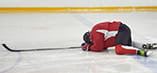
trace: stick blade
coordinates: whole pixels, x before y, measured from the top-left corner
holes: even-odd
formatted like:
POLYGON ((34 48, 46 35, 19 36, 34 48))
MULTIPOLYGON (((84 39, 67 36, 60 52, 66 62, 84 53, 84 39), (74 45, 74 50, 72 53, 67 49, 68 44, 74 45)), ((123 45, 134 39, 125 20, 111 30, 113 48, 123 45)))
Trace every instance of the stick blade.
POLYGON ((10 48, 5 44, 3 42, 2 46, 6 49, 12 52, 20 52, 20 50, 14 50, 10 48))

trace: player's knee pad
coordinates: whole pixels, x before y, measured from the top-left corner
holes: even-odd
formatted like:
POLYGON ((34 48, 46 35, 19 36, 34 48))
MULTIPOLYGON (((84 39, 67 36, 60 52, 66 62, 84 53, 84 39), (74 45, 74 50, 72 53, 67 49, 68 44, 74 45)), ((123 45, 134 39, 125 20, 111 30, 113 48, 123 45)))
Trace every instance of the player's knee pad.
POLYGON ((123 53, 123 49, 121 44, 117 45, 116 45, 115 49, 115 53, 119 55, 122 55, 123 53))

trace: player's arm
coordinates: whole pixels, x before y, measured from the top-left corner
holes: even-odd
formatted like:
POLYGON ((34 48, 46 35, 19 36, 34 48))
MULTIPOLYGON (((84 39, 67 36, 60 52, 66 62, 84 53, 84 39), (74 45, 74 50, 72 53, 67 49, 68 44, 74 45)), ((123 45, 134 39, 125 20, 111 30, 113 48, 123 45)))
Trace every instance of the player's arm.
POLYGON ((92 34, 92 39, 93 45, 90 46, 90 48, 91 50, 96 52, 100 52, 104 50, 104 34, 97 32, 93 35, 92 34))

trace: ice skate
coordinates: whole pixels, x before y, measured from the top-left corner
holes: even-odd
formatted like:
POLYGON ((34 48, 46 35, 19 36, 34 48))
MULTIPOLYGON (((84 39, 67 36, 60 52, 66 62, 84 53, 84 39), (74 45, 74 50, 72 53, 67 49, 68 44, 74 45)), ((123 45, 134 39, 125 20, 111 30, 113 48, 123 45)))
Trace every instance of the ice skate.
POLYGON ((152 43, 154 44, 146 43, 148 44, 143 44, 142 48, 143 46, 143 49, 157 49, 157 43, 152 43))
POLYGON ((148 57, 148 56, 152 55, 153 52, 149 50, 138 50, 137 53, 137 55, 148 57))

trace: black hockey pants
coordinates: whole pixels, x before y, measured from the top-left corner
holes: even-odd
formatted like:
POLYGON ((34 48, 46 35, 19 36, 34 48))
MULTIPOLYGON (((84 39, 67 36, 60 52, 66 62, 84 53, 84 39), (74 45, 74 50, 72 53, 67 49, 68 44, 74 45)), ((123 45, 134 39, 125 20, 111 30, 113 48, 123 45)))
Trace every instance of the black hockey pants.
POLYGON ((120 44, 128 46, 131 46, 132 45, 131 32, 130 28, 126 25, 124 24, 120 24, 119 30, 117 35, 116 36, 116 40, 115 44, 117 45, 120 44))

